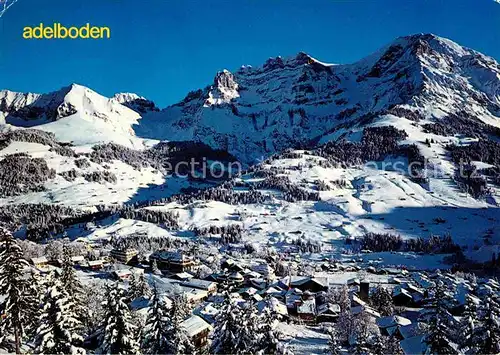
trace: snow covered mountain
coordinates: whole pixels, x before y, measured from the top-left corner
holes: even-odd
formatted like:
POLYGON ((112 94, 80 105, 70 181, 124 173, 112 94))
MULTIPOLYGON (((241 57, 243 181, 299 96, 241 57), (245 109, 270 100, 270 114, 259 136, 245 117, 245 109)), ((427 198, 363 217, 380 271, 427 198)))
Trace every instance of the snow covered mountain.
POLYGON ((449 40, 428 34, 422 34, 402 37, 368 57, 353 64, 343 65, 325 64, 302 52, 292 58, 270 58, 263 66, 255 68, 244 66, 233 73, 226 70, 217 73, 213 83, 205 88, 189 93, 184 100, 158 113, 146 115, 139 126, 135 128, 137 134, 157 139, 189 139, 200 140, 214 147, 224 149, 246 161, 252 161, 289 147, 300 146, 336 131, 343 133, 352 126, 376 120, 376 116, 386 113, 391 109, 397 116, 416 117, 435 121, 451 114, 467 115, 468 119, 489 124, 498 127, 500 123, 500 66, 492 59, 477 52, 460 46, 449 40), (394 107, 406 109, 396 111, 394 107))
POLYGON ((111 141, 129 146, 140 146, 131 127, 139 121, 141 115, 121 104, 119 100, 107 98, 86 87, 77 84, 73 84, 57 91, 46 94, 21 93, 4 90, 0 91, 0 117, 7 127, 35 127, 44 131, 53 132, 60 141, 72 142, 77 145, 92 144, 111 141))

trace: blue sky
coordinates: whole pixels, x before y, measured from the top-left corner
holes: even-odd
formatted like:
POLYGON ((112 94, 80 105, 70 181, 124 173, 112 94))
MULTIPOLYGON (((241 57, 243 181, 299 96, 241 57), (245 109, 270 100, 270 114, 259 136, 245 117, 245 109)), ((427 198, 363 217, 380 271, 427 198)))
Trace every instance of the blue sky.
POLYGON ((222 69, 237 70, 242 64, 261 65, 269 56, 289 56, 304 51, 325 62, 348 63, 362 58, 398 36, 423 32, 431 32, 500 59, 500 5, 492 0, 373 0, 357 1, 313 0, 307 1, 283 0, 105 0, 18 0, 0 20, 0 87, 18 91, 49 92, 74 82, 88 86, 109 97, 116 92, 131 91, 152 99, 161 107, 174 103, 183 98, 188 91, 203 87, 212 82, 215 72, 222 69), (41 22, 48 25, 58 21, 66 26, 87 24, 111 27, 111 40, 23 40, 22 35, 23 26, 35 26, 41 22))

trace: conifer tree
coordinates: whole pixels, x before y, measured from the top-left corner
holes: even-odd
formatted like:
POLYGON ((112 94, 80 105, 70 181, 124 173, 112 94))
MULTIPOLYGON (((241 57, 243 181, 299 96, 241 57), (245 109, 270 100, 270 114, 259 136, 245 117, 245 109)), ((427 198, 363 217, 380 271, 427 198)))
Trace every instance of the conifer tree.
POLYGON ((125 291, 118 281, 112 285, 107 287, 107 295, 105 303, 105 317, 102 326, 102 337, 99 352, 105 354, 135 354, 139 353, 139 345, 136 339, 135 328, 132 323, 132 316, 127 304, 127 299, 125 291))
MULTIPOLYGON (((276 328, 278 321, 275 315, 271 311, 267 306, 257 320, 258 329, 258 333, 256 334, 258 337, 257 343, 260 351, 267 354, 275 353, 278 349, 279 340, 281 336, 280 332, 276 328)), ((271 300, 267 300, 268 304, 271 300)))
POLYGON ((53 278, 49 284, 48 288, 43 298, 43 307, 40 318, 35 341, 36 343, 36 352, 42 354, 85 354, 85 350, 81 346, 83 342, 83 338, 80 334, 83 326, 74 311, 75 307, 61 281, 57 278, 53 278))
POLYGON ((482 322, 482 327, 480 331, 481 336, 479 337, 478 350, 478 354, 496 354, 500 352, 500 308, 498 303, 493 297, 488 297, 483 307, 481 320, 482 322))
POLYGON ((255 341, 256 327, 256 313, 250 305, 245 305, 241 307, 233 300, 227 297, 224 305, 221 309, 216 318, 214 331, 212 337, 212 352, 218 354, 247 353, 253 353, 256 349, 255 341))
POLYGON ((2 314, 0 321, 0 342, 4 341, 8 336, 13 336, 14 340, 15 352, 19 355, 22 339, 25 335, 25 328, 30 325, 33 319, 35 309, 37 305, 36 298, 31 287, 29 274, 24 270, 29 268, 29 264, 23 257, 22 250, 10 232, 5 227, 0 227, 0 294, 4 296, 0 301, 0 310, 2 314))
POLYGON ((134 300, 141 297, 149 297, 151 293, 151 289, 146 280, 144 275, 138 275, 134 273, 130 276, 129 291, 129 295, 130 301, 134 300))
POLYGON ((181 324, 186 318, 189 315, 190 311, 186 297, 179 294, 174 297, 170 311, 170 323, 167 332, 167 337, 168 341, 167 343, 168 353, 177 355, 180 354, 186 354, 195 352, 195 348, 191 340, 187 335, 181 324))
POLYGON ((66 243, 63 247, 63 251, 61 281, 62 285, 67 293, 69 298, 73 305, 73 312, 80 320, 84 319, 87 315, 87 311, 84 310, 83 303, 83 287, 81 283, 76 274, 72 261, 70 248, 66 243))
POLYGON ((476 337, 478 332, 477 307, 472 298, 468 293, 466 299, 465 307, 460 324, 457 330, 456 338, 462 350, 467 349, 471 351, 477 347, 477 341, 476 337))
POLYGON ((328 353, 332 355, 337 355, 341 354, 341 337, 339 333, 336 328, 332 327, 328 329, 328 353))
POLYGON ((162 354, 168 352, 168 331, 170 326, 169 321, 169 312, 164 302, 160 299, 160 295, 157 286, 153 285, 150 308, 147 315, 146 324, 143 333, 143 348, 146 353, 151 354, 162 354))
POLYGON ((394 305, 392 299, 392 295, 386 288, 378 286, 374 291, 370 297, 370 301, 373 306, 377 311, 381 313, 382 316, 388 316, 393 315, 394 311, 394 305))
POLYGON ((450 334, 451 334, 451 316, 447 310, 448 304, 450 300, 449 296, 447 295, 445 287, 442 281, 437 281, 434 291, 435 291, 434 298, 434 311, 429 322, 429 328, 428 333, 424 339, 428 346, 429 353, 450 354, 456 354, 457 352, 452 346, 450 334))

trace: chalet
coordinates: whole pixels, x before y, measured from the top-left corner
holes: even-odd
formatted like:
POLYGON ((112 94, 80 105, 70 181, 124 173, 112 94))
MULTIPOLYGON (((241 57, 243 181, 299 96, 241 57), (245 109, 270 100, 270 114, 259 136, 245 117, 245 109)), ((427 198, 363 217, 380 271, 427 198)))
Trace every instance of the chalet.
POLYGON ((395 336, 399 338, 403 338, 402 337, 399 330, 401 326, 407 326, 412 323, 409 319, 396 315, 393 316, 381 317, 376 320, 377 325, 380 329, 381 335, 388 336, 395 336))
POLYGON ((118 261, 125 264, 128 264, 132 262, 137 262, 137 255, 138 253, 136 249, 128 248, 123 250, 117 249, 113 249, 111 252, 111 256, 118 261))
POLYGON ((403 354, 408 355, 425 354, 427 351, 427 346, 425 342, 425 335, 418 335, 403 340, 399 342, 402 352, 403 350, 403 354))
POLYGON ((191 278, 187 281, 182 282, 181 285, 185 287, 187 287, 199 289, 207 291, 209 295, 214 294, 217 292, 217 283, 215 282, 191 278))
POLYGON ((118 280, 127 280, 131 278, 132 272, 130 269, 121 269, 119 270, 114 270, 113 272, 113 276, 118 280))
POLYGON ((223 269, 227 269, 232 271, 239 272, 243 271, 246 268, 237 262, 232 259, 225 259, 221 264, 221 268, 223 269))
POLYGON ((144 275, 144 269, 132 267, 129 267, 125 265, 120 265, 122 266, 118 269, 113 271, 113 276, 118 280, 126 280, 130 279, 133 274, 137 276, 141 276, 144 275))
POLYGON ((257 294, 258 290, 252 287, 245 287, 247 288, 243 288, 238 291, 239 294, 243 296, 241 297, 248 298, 249 298, 256 294, 257 294))
POLYGON ((260 278, 252 278, 248 280, 248 284, 253 287, 258 289, 261 290, 265 289, 267 286, 267 282, 264 280, 260 278))
POLYGON ((317 319, 318 323, 321 322, 335 322, 338 318, 341 312, 340 310, 340 306, 337 304, 327 303, 326 303, 319 305, 317 308, 317 319))
POLYGON ((182 273, 177 273, 170 276, 173 280, 174 279, 182 281, 187 281, 193 278, 193 275, 190 274, 186 272, 180 272, 182 273))
POLYGON ((352 279, 347 280, 347 286, 351 287, 352 286, 359 286, 360 284, 360 280, 356 278, 352 278, 352 279))
POLYGON ((244 281, 244 277, 239 272, 235 272, 231 274, 227 277, 227 279, 228 281, 234 283, 243 283, 244 281))
POLYGON ((207 304, 204 304, 193 311, 194 314, 199 316, 204 319, 204 320, 210 324, 216 323, 215 322, 216 317, 219 312, 218 308, 213 307, 211 303, 207 304))
POLYGON ((298 307, 302 302, 302 291, 301 291, 297 289, 291 289, 286 292, 285 297, 285 303, 288 310, 292 313, 296 313, 296 311, 298 307))
POLYGON ((396 306, 409 306, 413 304, 413 298, 410 292, 402 287, 399 286, 395 288, 394 287, 392 297, 393 301, 396 306))
POLYGON ((369 306, 354 306, 356 307, 351 307, 351 312, 353 315, 357 315, 363 313, 367 314, 370 318, 372 322, 374 322, 381 316, 380 313, 375 310, 369 306))
POLYGON ((37 268, 44 268, 48 266, 49 265, 48 261, 46 257, 39 257, 37 258, 32 258, 31 261, 32 265, 33 265, 37 268))
POLYGON ((212 326, 200 317, 196 315, 193 315, 181 323, 181 327, 185 330, 186 334, 197 348, 200 348, 208 344, 208 336, 212 328, 212 326))
POLYGON ((193 258, 181 252, 158 251, 152 254, 151 254, 149 258, 151 263, 156 260, 157 265, 160 270, 168 270, 172 272, 181 272, 190 271, 195 268, 195 262, 193 258))
POLYGON ((260 300, 257 304, 257 309, 259 313, 260 314, 267 310, 269 310, 272 314, 276 314, 279 318, 283 319, 288 317, 288 310, 286 306, 286 305, 274 298, 270 298, 267 300, 260 300))
POLYGON ((267 264, 257 264, 259 265, 254 265, 251 269, 259 275, 255 277, 259 277, 261 274, 264 278, 268 279, 273 278, 275 277, 274 272, 274 270, 267 264))
POLYGON ((86 261, 84 256, 80 255, 76 256, 71 257, 71 262, 72 262, 74 266, 80 266, 84 265, 86 261))
POLYGON ((93 270, 100 270, 104 268, 104 260, 100 259, 98 260, 88 261, 87 265, 88 269, 93 270))
POLYGON ((326 282, 317 278, 307 277, 299 277, 301 278, 296 278, 291 280, 290 285, 292 287, 297 288, 303 291, 309 291, 314 292, 327 291, 328 287, 326 282))
POLYGON ((314 298, 309 300, 303 301, 297 308, 297 316, 302 320, 306 322, 313 322, 315 321, 316 313, 316 306, 314 298))

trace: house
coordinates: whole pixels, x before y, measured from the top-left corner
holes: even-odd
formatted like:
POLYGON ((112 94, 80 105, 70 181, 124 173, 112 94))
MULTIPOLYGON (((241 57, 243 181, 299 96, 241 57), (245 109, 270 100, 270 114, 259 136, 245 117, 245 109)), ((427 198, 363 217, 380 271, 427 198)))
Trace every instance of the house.
POLYGON ((356 307, 351 307, 351 312, 353 315, 357 315, 364 312, 365 313, 370 317, 371 321, 375 322, 381 316, 380 313, 375 310, 369 306, 354 306, 356 307))
POLYGON ((212 328, 212 326, 200 317, 196 315, 193 315, 181 323, 181 327, 186 333, 186 334, 197 348, 200 348, 207 345, 208 341, 208 336, 212 328))
POLYGON ((261 274, 264 278, 268 279, 271 279, 275 277, 274 272, 274 270, 267 264, 257 264, 259 265, 254 265, 252 268, 253 271, 259 274, 260 275, 255 277, 259 277, 261 274))
POLYGON ((241 265, 232 259, 227 259, 223 261, 222 260, 221 267, 223 269, 227 269, 233 271, 240 272, 244 270, 245 268, 241 265))
POLYGON ((116 279, 121 280, 127 280, 131 278, 132 272, 130 269, 122 269, 118 270, 114 270, 113 272, 113 275, 116 279))
POLYGON ((359 286, 360 282, 360 280, 356 278, 352 278, 348 280, 347 281, 347 286, 351 287, 352 286, 359 286))
POLYGON ((125 264, 128 264, 132 262, 137 262, 137 255, 138 253, 136 249, 128 248, 126 249, 121 250, 119 249, 115 249, 111 250, 111 256, 118 261, 125 264))
POLYGON ((317 306, 317 319, 318 323, 323 322, 335 322, 338 318, 341 312, 340 307, 338 304, 326 303, 322 304, 317 306))
POLYGON ((422 323, 417 322, 407 325, 403 325, 399 327, 399 335, 400 335, 402 339, 406 339, 420 335, 425 335, 427 326, 422 323))
POLYGON ((216 317, 219 312, 218 308, 213 307, 211 303, 207 303, 209 304, 204 304, 197 308, 193 311, 194 314, 199 316, 209 323, 210 324, 216 323, 215 322, 216 317))
POLYGON ((422 354, 426 353, 427 349, 427 346, 424 340, 425 340, 425 335, 416 335, 418 336, 411 337, 400 341, 400 345, 402 350, 405 355, 413 355, 422 354))
POLYGON ((40 257, 36 258, 31 258, 31 263, 37 268, 44 268, 48 266, 48 261, 46 257, 40 257))
POLYGON ((182 273, 177 273, 171 276, 171 278, 182 281, 187 281, 193 278, 193 275, 190 274, 186 272, 180 272, 182 273))
POLYGON ((84 256, 80 255, 76 256, 71 257, 71 262, 76 266, 80 266, 84 265, 86 261, 84 256))
POLYGON ((265 311, 268 310, 273 314, 274 314, 278 315, 281 319, 289 317, 288 316, 288 310, 286 306, 286 305, 274 298, 270 298, 266 300, 261 299, 257 304, 257 309, 260 315, 261 314, 265 311))
POLYGON ((158 251, 150 255, 149 259, 151 264, 156 261, 157 265, 160 270, 168 270, 172 272, 181 272, 190 271, 194 269, 196 264, 193 258, 181 252, 158 251))
POLYGON ((244 277, 239 272, 235 272, 231 274, 227 277, 227 279, 229 282, 238 283, 243 283, 244 281, 244 277))
POLYGON ((90 261, 87 263, 87 267, 91 270, 101 270, 104 266, 104 260, 100 259, 98 260, 90 261))
POLYGON ((400 286, 398 286, 393 289, 393 293, 392 297, 393 301, 396 306, 409 306, 413 304, 413 298, 410 292, 400 286))
POLYGON ((290 281, 290 286, 293 287, 297 288, 303 291, 308 291, 315 292, 326 291, 328 290, 328 286, 326 282, 317 278, 309 277, 301 277, 299 278, 295 278, 290 281))
POLYGON ((308 299, 310 300, 303 301, 302 304, 298 305, 297 310, 297 316, 302 320, 306 322, 313 322, 315 321, 316 313, 316 306, 315 299, 308 299))
POLYGON ((381 317, 376 320, 377 325, 379 328, 382 335, 389 336, 396 336, 402 339, 402 337, 398 329, 403 326, 409 326, 412 322, 408 319, 397 315, 391 316, 381 317))
POLYGON ((181 285, 185 287, 187 287, 199 289, 207 291, 209 295, 214 294, 217 292, 217 283, 215 282, 197 279, 192 278, 187 281, 182 282, 181 285))

